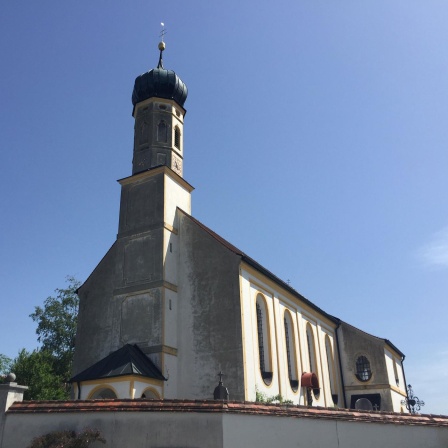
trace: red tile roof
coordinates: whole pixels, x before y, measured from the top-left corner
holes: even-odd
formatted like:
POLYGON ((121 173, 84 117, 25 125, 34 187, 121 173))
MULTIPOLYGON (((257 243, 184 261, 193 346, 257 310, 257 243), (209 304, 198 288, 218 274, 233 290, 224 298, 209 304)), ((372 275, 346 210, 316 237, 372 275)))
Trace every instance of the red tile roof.
POLYGON ((14 403, 7 412, 16 414, 21 413, 31 414, 38 413, 68 413, 91 412, 165 412, 224 413, 258 415, 350 421, 355 422, 408 425, 448 427, 448 416, 443 416, 427 414, 405 414, 385 412, 379 412, 290 405, 255 403, 251 402, 238 402, 232 401, 228 402, 209 400, 188 400, 113 399, 109 400, 46 401, 26 401, 14 403))

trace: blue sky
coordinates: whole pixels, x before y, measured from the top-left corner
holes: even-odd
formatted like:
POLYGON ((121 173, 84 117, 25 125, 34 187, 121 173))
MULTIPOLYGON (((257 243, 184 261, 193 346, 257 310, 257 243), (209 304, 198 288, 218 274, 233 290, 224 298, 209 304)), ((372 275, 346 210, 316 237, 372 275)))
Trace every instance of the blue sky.
POLYGON ((283 0, 276 2, 233 1, 222 2, 194 1, 153 2, 136 0, 126 2, 98 0, 94 2, 4 2, 0 8, 0 143, 1 188, 0 279, 3 290, 0 312, 0 352, 14 358, 20 348, 37 348, 35 326, 28 315, 71 274, 84 281, 116 238, 120 188, 115 181, 131 174, 133 131, 131 95, 135 77, 157 65, 157 44, 162 20, 167 27, 165 66, 176 71, 189 87, 186 105, 184 177, 194 186, 193 215, 283 279, 328 312, 377 336, 388 338, 406 354, 405 373, 416 394, 427 403, 423 412, 448 414, 448 339, 446 333, 448 278, 448 5, 445 1, 379 0, 355 1, 283 0))

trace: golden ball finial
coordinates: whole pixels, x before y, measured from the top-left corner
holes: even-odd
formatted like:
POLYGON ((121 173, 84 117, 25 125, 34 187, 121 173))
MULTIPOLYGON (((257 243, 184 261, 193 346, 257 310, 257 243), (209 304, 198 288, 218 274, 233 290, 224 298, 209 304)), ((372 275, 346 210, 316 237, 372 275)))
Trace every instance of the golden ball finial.
POLYGON ((158 44, 158 48, 160 51, 164 51, 166 47, 165 43, 162 41, 158 44))

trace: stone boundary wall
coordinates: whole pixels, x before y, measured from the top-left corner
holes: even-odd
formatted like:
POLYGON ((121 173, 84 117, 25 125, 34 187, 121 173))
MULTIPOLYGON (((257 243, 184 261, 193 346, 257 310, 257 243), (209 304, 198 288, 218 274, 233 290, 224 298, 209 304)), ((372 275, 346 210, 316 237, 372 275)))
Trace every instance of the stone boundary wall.
POLYGON ((137 448, 221 447, 234 448, 256 446, 260 448, 271 448, 273 443, 278 446, 318 446, 322 448, 347 447, 422 447, 431 448, 448 447, 448 416, 400 414, 396 413, 363 411, 286 405, 192 400, 115 400, 16 402, 7 410, 1 448, 26 448, 34 437, 54 430, 71 429, 79 431, 86 427, 99 429, 107 441, 106 445, 96 445, 114 448, 130 446, 137 448))

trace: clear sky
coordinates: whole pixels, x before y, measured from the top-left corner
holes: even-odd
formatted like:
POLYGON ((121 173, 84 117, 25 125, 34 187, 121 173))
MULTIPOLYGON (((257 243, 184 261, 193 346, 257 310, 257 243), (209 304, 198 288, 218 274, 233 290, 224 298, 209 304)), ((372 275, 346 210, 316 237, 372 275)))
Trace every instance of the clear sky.
POLYGON ((423 412, 448 414, 448 339, 446 331, 448 310, 448 4, 445 0, 340 0, 281 0, 276 2, 191 0, 187 1, 29 1, 4 1, 0 7, 0 144, 1 187, 0 280, 2 289, 0 312, 0 352, 13 358, 22 346, 30 350, 38 346, 30 313, 71 274, 84 281, 114 241, 117 233, 120 187, 115 181, 131 174, 133 131, 131 95, 135 77, 157 65, 160 22, 164 21, 167 31, 164 64, 178 73, 189 87, 184 134, 184 178, 196 188, 193 194, 193 215, 283 279, 324 310, 370 333, 390 340, 406 354, 406 377, 418 397, 426 402, 423 412))

